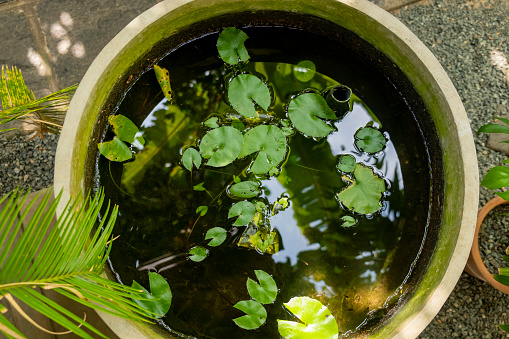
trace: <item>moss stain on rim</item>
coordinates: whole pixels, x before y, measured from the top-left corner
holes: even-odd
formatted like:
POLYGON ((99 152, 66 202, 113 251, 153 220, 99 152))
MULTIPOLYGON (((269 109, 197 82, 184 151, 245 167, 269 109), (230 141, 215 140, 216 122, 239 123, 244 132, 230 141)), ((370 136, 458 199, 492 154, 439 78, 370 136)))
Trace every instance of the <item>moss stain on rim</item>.
MULTIPOLYGON (((129 68, 158 42, 192 23, 230 13, 261 10, 273 10, 303 13, 325 19, 349 30, 370 43, 390 58, 405 74, 424 101, 435 124, 443 150, 446 199, 444 203, 443 223, 437 248, 430 263, 429 268, 414 295, 389 322, 371 337, 378 338, 396 337, 401 338, 415 338, 434 317, 454 287, 466 262, 474 234, 478 194, 478 172, 474 146, 470 126, 460 98, 445 72, 429 50, 402 24, 385 11, 366 1, 330 0, 288 0, 280 1, 256 0, 247 1, 239 0, 166 0, 150 9, 135 19, 108 44, 90 66, 71 103, 57 150, 55 162, 55 191, 64 190, 64 198, 76 194, 83 188, 85 164, 89 145, 80 141, 90 139, 99 115, 112 89, 120 79, 124 79, 129 68)), ((136 325, 140 332, 136 335, 156 335, 145 327, 136 325)), ((125 329, 116 318, 108 323, 116 323, 116 328, 125 329)), ((59 207, 60 214, 64 206, 59 207)))

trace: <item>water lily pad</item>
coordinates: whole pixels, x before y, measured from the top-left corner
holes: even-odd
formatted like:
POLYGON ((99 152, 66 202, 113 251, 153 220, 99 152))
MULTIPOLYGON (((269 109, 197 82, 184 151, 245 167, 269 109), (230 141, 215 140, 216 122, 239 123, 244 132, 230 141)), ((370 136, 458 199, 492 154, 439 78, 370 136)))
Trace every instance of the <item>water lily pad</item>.
POLYGON ((234 307, 246 313, 246 315, 240 317, 232 320, 239 326, 244 329, 250 330, 255 329, 261 326, 265 322, 267 317, 267 313, 264 307, 259 303, 255 301, 251 300, 245 300, 237 303, 232 307, 234 307))
POLYGON ((244 43, 248 38, 247 34, 241 30, 237 29, 233 27, 228 27, 222 31, 218 39, 217 44, 218 53, 223 61, 231 65, 235 65, 239 63, 239 59, 243 62, 247 62, 250 58, 247 50, 245 47, 244 43))
POLYGON ((184 166, 187 170, 191 171, 193 167, 193 164, 198 170, 200 166, 202 159, 199 153, 196 149, 192 148, 187 148, 184 152, 183 156, 182 157, 182 162, 184 166))
POLYGON ((145 288, 135 281, 133 281, 132 286, 134 288, 142 291, 142 295, 143 299, 149 299, 147 300, 142 300, 132 299, 133 302, 147 310, 147 315, 155 318, 159 318, 166 314, 171 306, 172 298, 172 293, 168 282, 160 275, 154 272, 149 272, 150 293, 145 288))
POLYGON ((208 159, 207 165, 214 167, 223 167, 233 162, 239 155, 242 149, 244 139, 242 133, 230 126, 224 126, 209 131, 202 139, 199 147, 203 158, 208 159))
POLYGON ((200 215, 201 216, 205 216, 208 211, 208 207, 206 206, 200 206, 196 209, 196 213, 200 215))
POLYGON ((277 167, 284 159, 287 151, 287 140, 285 135, 281 129, 275 126, 269 125, 260 125, 251 129, 245 133, 244 138, 243 147, 239 157, 244 157, 253 153, 258 152, 257 156, 253 164, 250 168, 250 172, 257 174, 264 174, 270 171, 273 167, 277 167))
POLYGON ((231 105, 237 112, 246 117, 258 117, 258 114, 255 109, 255 103, 259 105, 263 110, 267 110, 270 104, 271 100, 270 92, 266 84, 259 78, 250 74, 239 74, 229 83, 228 90, 228 99, 231 105))
POLYGON ((170 85, 170 79, 169 72, 168 70, 157 65, 154 65, 154 69, 157 80, 165 97, 170 101, 171 101, 172 97, 172 93, 170 85))
POLYGON ((109 122, 113 128, 113 131, 118 138, 123 141, 133 144, 136 139, 144 146, 144 140, 141 136, 137 138, 136 135, 139 131, 138 127, 129 119, 123 115, 113 115, 108 117, 109 122))
POLYGON ((385 190, 385 184, 384 180, 375 175, 372 169, 362 166, 364 165, 357 164, 354 171, 355 180, 346 188, 337 194, 338 199, 349 209, 361 214, 369 214, 374 213, 381 209, 382 205, 380 201, 385 190))
POLYGON ((212 117, 204 121, 204 124, 208 127, 212 128, 216 128, 219 127, 218 120, 219 120, 218 117, 212 117))
POLYGON ((255 181, 242 181, 244 182, 237 183, 231 186, 230 189, 230 193, 231 193, 236 196, 242 198, 252 198, 257 196, 260 192, 260 183, 255 181))
POLYGON ((353 171, 355 169, 356 165, 356 160, 354 156, 350 155, 342 155, 339 157, 339 161, 337 165, 338 170, 344 173, 349 173, 353 171))
POLYGON ((328 308, 317 300, 307 297, 295 297, 283 305, 302 322, 278 320, 278 330, 281 336, 286 339, 334 339, 338 338, 338 325, 328 308))
POLYGON ((110 141, 99 143, 98 146, 99 152, 109 160, 111 161, 122 162, 131 159, 132 155, 131 151, 127 145, 116 136, 110 141))
POLYGON ((334 129, 321 119, 336 119, 335 113, 327 104, 324 98, 320 95, 316 93, 305 93, 294 98, 290 103, 288 107, 288 115, 295 128, 306 135, 312 137, 325 137, 334 129))
POLYGON ((276 299, 277 295, 277 287, 276 283, 272 277, 267 273, 261 270, 254 270, 255 274, 259 282, 259 284, 250 278, 247 279, 247 288, 250 296, 256 301, 262 304, 270 304, 276 299))
POLYGON ((227 235, 227 231, 224 228, 220 227, 215 227, 209 230, 208 230, 205 236, 205 240, 211 239, 211 240, 208 244, 208 246, 215 247, 221 245, 225 240, 227 235))
POLYGON ((350 227, 354 226, 357 222, 358 221, 354 218, 350 216, 344 216, 341 218, 343 221, 342 227, 350 227))
POLYGON ((304 61, 300 61, 297 65, 293 66, 293 73, 296 79, 302 82, 306 82, 311 80, 314 76, 316 72, 316 68, 315 64, 311 61, 307 60, 302 60, 304 61))
POLYGON ((256 210, 254 205, 250 202, 246 201, 240 201, 231 207, 228 214, 228 218, 238 217, 236 221, 233 224, 233 226, 240 226, 247 225, 254 218, 256 210))
POLYGON ((362 150, 367 153, 375 153, 379 152, 384 148, 386 144, 386 140, 382 133, 377 129, 370 127, 365 127, 356 132, 355 137, 355 142, 358 148, 362 150))
POLYGON ((208 251, 206 248, 199 246, 194 246, 189 252, 189 259, 195 262, 200 262, 204 260, 208 255, 208 251))

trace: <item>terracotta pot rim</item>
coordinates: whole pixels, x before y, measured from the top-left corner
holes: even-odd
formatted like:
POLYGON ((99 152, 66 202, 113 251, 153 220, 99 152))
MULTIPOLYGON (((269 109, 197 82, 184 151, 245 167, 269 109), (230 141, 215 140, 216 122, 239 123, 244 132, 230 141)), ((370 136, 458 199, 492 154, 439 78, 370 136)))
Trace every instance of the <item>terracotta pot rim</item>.
POLYGON ((465 267, 465 271, 472 276, 487 282, 495 288, 504 293, 509 294, 509 287, 495 280, 493 276, 486 267, 481 257, 479 249, 479 233, 483 221, 490 211, 496 207, 505 204, 509 204, 509 202, 498 196, 492 199, 479 210, 477 218, 475 234, 470 254, 467 263, 465 267))

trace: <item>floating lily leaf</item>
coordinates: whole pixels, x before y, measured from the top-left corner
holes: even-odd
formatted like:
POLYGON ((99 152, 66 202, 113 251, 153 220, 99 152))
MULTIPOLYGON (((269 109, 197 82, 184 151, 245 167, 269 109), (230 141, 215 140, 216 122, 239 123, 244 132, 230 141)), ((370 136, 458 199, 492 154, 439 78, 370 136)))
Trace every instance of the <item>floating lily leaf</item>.
POLYGON ((370 127, 365 127, 356 132, 355 137, 356 138, 355 142, 357 146, 362 150, 367 153, 375 153, 379 152, 384 148, 386 144, 386 140, 382 133, 377 129, 370 127))
POLYGON ((328 119, 336 119, 335 113, 327 104, 323 97, 316 93, 305 93, 294 98, 290 103, 288 107, 288 115, 296 129, 308 136, 313 137, 324 137, 334 130, 333 128, 319 118, 328 119))
POLYGON ((249 236, 249 241, 254 249, 262 253, 274 254, 279 251, 279 243, 276 231, 272 231, 269 233, 265 230, 259 230, 253 235, 249 236))
POLYGON ((286 119, 282 120, 281 121, 281 129, 286 136, 290 136, 294 134, 293 126, 292 125, 290 121, 286 119))
POLYGON ((196 149, 192 148, 187 148, 184 152, 183 156, 182 157, 182 162, 184 166, 187 170, 191 171, 193 167, 193 164, 198 170, 200 166, 202 159, 199 153, 196 149))
POLYGON ((108 122, 113 126, 113 131, 118 138, 123 141, 133 144, 136 139, 143 145, 145 141, 142 136, 136 138, 136 135, 139 131, 138 127, 129 119, 122 115, 113 115, 108 117, 108 122))
POLYGON ((208 159, 207 165, 215 167, 223 167, 233 162, 239 155, 242 149, 244 139, 242 133, 230 126, 224 126, 209 131, 202 139, 200 145, 200 151, 203 158, 208 159))
POLYGON ((250 330, 255 329, 261 326, 265 322, 267 317, 267 313, 264 307, 259 303, 255 301, 251 300, 245 300, 237 303, 232 307, 234 307, 246 313, 246 315, 240 317, 232 320, 239 326, 244 329, 250 330))
POLYGON ((132 299, 133 302, 147 310, 147 315, 155 318, 159 318, 166 314, 171 306, 172 298, 172 293, 168 282, 160 275, 154 272, 149 272, 149 276, 150 292, 149 292, 137 282, 133 280, 132 287, 142 291, 142 297, 147 300, 132 299))
POLYGON ((169 72, 168 70, 157 65, 154 65, 154 69, 156 76, 158 82, 164 95, 168 100, 169 101, 171 101, 172 97, 172 93, 170 85, 170 81, 169 72))
POLYGON ((266 204, 264 202, 260 201, 256 201, 255 203, 255 207, 256 211, 261 212, 259 213, 263 213, 267 208, 266 204))
POLYGON ((270 105, 271 99, 270 91, 267 86, 262 80, 255 76, 250 74, 239 74, 229 83, 228 90, 228 98, 231 105, 237 112, 246 117, 258 117, 258 114, 255 109, 255 103, 259 105, 262 109, 266 111, 270 105))
POLYGON ((349 227, 353 226, 357 223, 356 219, 350 216, 344 216, 341 218, 343 221, 342 227, 349 227))
POLYGON ((196 209, 196 213, 200 215, 201 216, 205 216, 208 211, 208 207, 206 206, 200 206, 196 209))
POLYGON ((273 167, 277 167, 285 158, 287 147, 287 140, 285 135, 281 129, 275 126, 269 125, 259 125, 246 132, 244 136, 243 148, 238 158, 244 157, 255 152, 259 152, 253 164, 250 169, 251 172, 257 174, 263 174, 269 172, 273 167))
POLYGON ((267 273, 261 270, 254 270, 255 274, 259 281, 259 284, 253 280, 249 278, 247 280, 247 288, 250 296, 256 301, 262 304, 269 304, 273 302, 276 298, 277 294, 277 287, 276 283, 272 277, 267 273))
POLYGON ((206 191, 206 188, 202 185, 204 185, 204 182, 198 184, 194 186, 193 185, 193 190, 198 191, 206 191))
POLYGON ((218 122, 218 117, 212 117, 208 119, 203 123, 208 127, 213 128, 217 128, 219 127, 218 122))
POLYGON ((208 244, 208 246, 215 247, 221 245, 225 240, 227 235, 227 231, 224 228, 220 227, 215 227, 209 230, 208 230, 205 236, 205 240, 211 239, 211 240, 208 244))
POLYGON ((248 38, 247 34, 240 30, 233 27, 228 27, 222 31, 218 39, 217 44, 218 53, 223 61, 231 65, 235 65, 239 63, 239 59, 243 62, 247 62, 250 58, 247 50, 244 45, 244 43, 248 38))
POLYGON ((302 82, 306 82, 311 80, 314 76, 316 72, 316 68, 315 64, 311 61, 307 60, 303 60, 293 67, 293 72, 296 79, 302 82))
POLYGON ((109 160, 111 161, 122 162, 131 159, 132 155, 131 151, 127 145, 116 136, 110 141, 99 143, 98 146, 99 152, 109 160))
POLYGON ((253 181, 242 181, 244 182, 237 183, 231 186, 230 188, 230 192, 234 195, 241 198, 252 198, 257 196, 260 192, 260 183, 253 181))
POLYGON ((339 161, 337 165, 338 170, 344 173, 349 173, 351 172, 355 169, 356 165, 356 160, 354 156, 350 155, 341 155, 339 159, 339 161))
POLYGON ((289 206, 288 197, 281 197, 277 202, 277 207, 279 211, 282 211, 288 208, 289 206))
POLYGON ((283 305, 302 322, 278 320, 278 330, 281 336, 287 339, 334 339, 338 338, 338 325, 328 308, 318 301, 307 297, 295 297, 283 305))
POLYGON ((349 209, 361 214, 369 214, 377 212, 382 206, 380 201, 385 190, 385 181, 374 174, 372 169, 357 164, 354 171, 355 181, 349 186, 337 194, 338 199, 349 209))
POLYGON ((231 207, 228 214, 228 218, 238 217, 236 221, 234 222, 233 226, 240 226, 247 225, 254 217, 256 211, 255 207, 251 202, 245 201, 240 201, 231 207))
POLYGON ((189 259, 195 262, 200 262, 204 260, 208 255, 208 251, 206 248, 199 246, 195 246, 197 247, 193 247, 189 252, 189 259))

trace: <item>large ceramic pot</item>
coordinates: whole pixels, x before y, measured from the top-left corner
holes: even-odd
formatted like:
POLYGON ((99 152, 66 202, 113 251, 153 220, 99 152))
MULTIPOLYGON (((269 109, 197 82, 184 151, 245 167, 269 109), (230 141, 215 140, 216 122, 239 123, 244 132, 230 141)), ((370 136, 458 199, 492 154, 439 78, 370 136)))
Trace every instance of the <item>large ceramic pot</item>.
MULTIPOLYGON (((108 44, 95 60, 84 77, 70 105, 57 150, 55 169, 55 192, 63 191, 64 197, 77 196, 80 191, 88 188, 85 183, 93 168, 87 161, 97 153, 98 131, 106 125, 106 117, 115 98, 120 98, 121 94, 115 92, 118 85, 130 81, 129 76, 138 67, 168 46, 162 46, 161 41, 171 44, 171 39, 183 30, 220 17, 233 17, 256 18, 259 13, 264 13, 264 19, 275 25, 312 25, 319 20, 324 34, 334 34, 336 28, 347 36, 346 42, 354 49, 368 49, 373 56, 373 64, 384 60, 385 66, 379 66, 380 71, 397 72, 421 99, 426 108, 420 122, 424 133, 436 134, 437 144, 429 149, 429 157, 436 160, 433 172, 441 179, 432 184, 432 190, 441 192, 431 202, 430 216, 434 219, 434 226, 430 229, 417 265, 419 273, 409 280, 410 287, 405 299, 369 334, 373 338, 414 338, 422 331, 437 313, 453 289, 465 265, 473 239, 478 201, 478 176, 476 156, 469 122, 459 97, 447 75, 432 54, 406 27, 385 11, 366 1, 346 0, 167 0, 155 6, 135 19, 108 44), (301 23, 297 18, 304 18, 301 23)), ((111 328, 122 338, 135 338, 168 336, 155 329, 108 316, 102 315, 111 328)))

